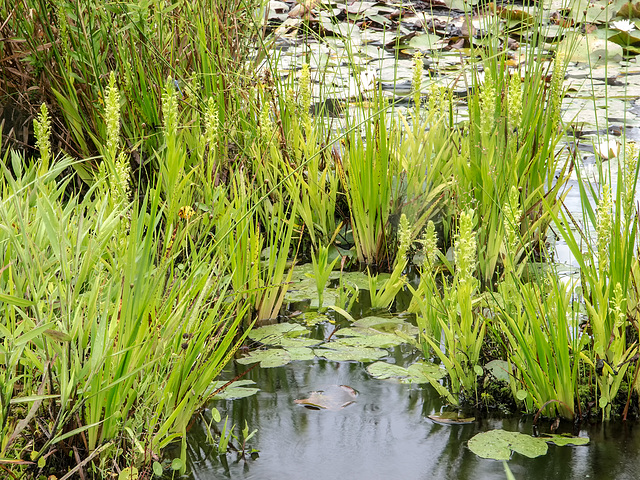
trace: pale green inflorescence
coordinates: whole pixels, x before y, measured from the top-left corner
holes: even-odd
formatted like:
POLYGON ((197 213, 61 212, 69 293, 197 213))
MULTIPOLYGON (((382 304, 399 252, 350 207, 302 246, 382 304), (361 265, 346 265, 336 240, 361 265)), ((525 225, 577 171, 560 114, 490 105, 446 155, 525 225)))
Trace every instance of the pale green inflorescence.
POLYGON ((626 305, 626 299, 621 285, 618 281, 614 288, 614 295, 612 301, 612 308, 614 316, 614 326, 616 330, 614 334, 620 335, 620 330, 624 327, 627 318, 626 305))
POLYGON ((512 186, 509 193, 508 202, 503 206, 505 237, 506 235, 506 245, 509 251, 512 255, 516 254, 519 242, 519 232, 520 218, 522 215, 522 210, 519 205, 519 194, 518 189, 514 186, 512 186))
POLYGON ((106 90, 105 107, 105 117, 107 133, 107 153, 112 160, 115 161, 120 141, 120 97, 118 89, 116 85, 116 80, 113 70, 110 74, 108 86, 106 90))
POLYGON ((299 103, 301 112, 302 124, 307 127, 310 126, 310 118, 311 94, 311 85, 309 65, 308 63, 303 64, 299 79, 299 103))
POLYGON ((41 163, 43 171, 47 171, 51 157, 51 145, 50 141, 51 129, 51 122, 46 104, 42 103, 38 117, 38 118, 34 120, 34 131, 36 139, 36 144, 39 150, 40 154, 41 163))
POLYGON ((124 152, 120 152, 115 163, 115 168, 116 180, 111 182, 115 203, 124 202, 128 201, 130 190, 130 169, 129 156, 124 152))
POLYGON ((474 213, 471 208, 467 211, 463 211, 460 215, 458 233, 455 240, 455 246, 454 250, 456 270, 460 283, 467 283, 472 282, 476 266, 476 258, 477 250, 475 234, 473 230, 473 217, 474 213))
POLYGON ((205 124, 204 143, 210 147, 211 149, 217 140, 219 125, 218 110, 217 110, 215 101, 213 97, 209 97, 206 108, 205 113, 205 124))
POLYGON ((631 218, 631 214, 633 209, 636 186, 636 172, 638 164, 638 149, 636 144, 628 141, 625 148, 625 156, 623 166, 624 183, 625 187, 624 192, 624 212, 626 221, 629 222, 631 218))
POLYGON ((416 111, 418 111, 420 107, 421 91, 422 82, 423 60, 423 54, 419 51, 417 49, 413 56, 413 65, 412 88, 413 98, 416 111))
POLYGON ((519 128, 522 117, 522 83, 519 72, 515 72, 510 78, 508 92, 508 119, 509 131, 519 128))
POLYGON ((411 227, 409 222, 404 212, 401 216, 398 232, 399 247, 398 248, 398 258, 404 257, 409 249, 411 242, 411 227))
POLYGON ((485 78, 483 87, 480 96, 481 129, 481 133, 484 135, 489 135, 492 131, 495 121, 496 95, 496 89, 494 80, 490 69, 488 67, 485 71, 485 78))
POLYGON ((259 131, 260 137, 262 141, 265 145, 269 145, 271 143, 274 133, 275 126, 272 121, 270 116, 270 112, 269 108, 267 104, 263 103, 262 106, 259 117, 259 131))
POLYGON ((438 245, 438 240, 434 222, 430 220, 427 225, 427 227, 421 242, 423 246, 425 258, 424 257, 425 267, 431 267, 435 262, 437 257, 438 245))
POLYGON ((178 107, 176 97, 176 93, 173 80, 169 76, 162 97, 162 107, 164 119, 165 134, 170 137, 175 137, 177 133, 178 111, 178 107))
POLYGON ((597 217, 597 225, 596 229, 597 235, 598 257, 599 269, 601 273, 608 267, 609 251, 609 243, 611 238, 612 218, 612 201, 610 187, 608 184, 603 184, 601 198, 598 206, 597 217))
POLYGON ((553 128, 556 128, 560 122, 561 108, 563 93, 563 85, 565 69, 565 56, 564 52, 559 52, 556 57, 554 63, 554 67, 551 80, 549 104, 552 115, 550 119, 552 123, 553 128))

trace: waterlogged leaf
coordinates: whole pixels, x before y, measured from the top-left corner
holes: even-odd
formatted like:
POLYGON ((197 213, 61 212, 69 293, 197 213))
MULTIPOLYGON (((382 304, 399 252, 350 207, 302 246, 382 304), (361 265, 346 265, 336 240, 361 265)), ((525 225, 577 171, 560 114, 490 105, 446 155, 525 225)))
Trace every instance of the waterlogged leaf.
POLYGON ((278 323, 280 324, 269 325, 256 328, 249 333, 248 337, 253 340, 264 344, 273 345, 280 345, 283 338, 293 338, 308 333, 308 330, 304 327, 298 324, 292 323, 278 323))
POLYGON ((370 364, 366 369, 369 374, 375 378, 379 379, 400 378, 406 378, 408 374, 407 369, 398 365, 392 364, 385 362, 380 361, 370 364))
POLYGON ((315 349, 314 351, 316 355, 331 361, 347 361, 370 362, 375 361, 388 354, 387 351, 376 348, 364 347, 354 347, 345 345, 338 342, 332 342, 329 346, 315 349))
MULTIPOLYGON (((256 387, 249 387, 249 385, 255 385, 255 382, 248 380, 238 380, 227 387, 222 391, 215 395, 214 399, 223 400, 228 400, 248 397, 257 393, 260 389, 256 387)), ((224 385, 227 381, 215 381, 211 387, 211 391, 214 391, 224 385)))
POLYGON ((268 350, 257 350, 252 352, 246 356, 236 360, 239 364, 250 364, 260 362, 260 367, 265 368, 271 368, 285 365, 291 361, 291 358, 285 349, 270 349, 268 350))
POLYGON ((492 360, 486 364, 484 368, 498 381, 509 382, 509 372, 510 370, 509 363, 503 360, 492 360))
POLYGON ((516 432, 510 432, 499 429, 478 434, 469 440, 468 445, 469 449, 477 455, 483 458, 487 458, 499 460, 509 460, 512 451, 531 458, 533 458, 547 454, 548 447, 545 440, 516 432))
POLYGON ((458 412, 442 412, 438 414, 429 415, 428 418, 435 422, 439 424, 448 425, 460 425, 473 424, 475 420, 475 417, 466 417, 460 416, 458 412))
POLYGON ((565 446, 570 445, 577 446, 581 446, 589 444, 589 438, 583 437, 574 437, 566 435, 551 434, 547 434, 542 437, 546 442, 554 444, 558 446, 565 446))
POLYGON ((294 400, 295 403, 314 409, 339 410, 355 402, 358 393, 351 387, 344 385, 332 385, 323 390, 312 392, 308 399, 300 399, 294 400))
POLYGON ((440 41, 440 36, 433 34, 428 33, 424 34, 417 35, 410 39, 406 46, 422 51, 432 50, 436 44, 440 41))

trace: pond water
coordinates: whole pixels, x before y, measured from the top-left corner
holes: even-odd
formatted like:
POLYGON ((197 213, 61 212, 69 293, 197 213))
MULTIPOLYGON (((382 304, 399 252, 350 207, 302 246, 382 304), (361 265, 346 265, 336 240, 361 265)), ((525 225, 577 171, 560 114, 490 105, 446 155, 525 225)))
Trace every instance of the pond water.
MULTIPOLYGON (((473 424, 448 426, 434 423, 427 416, 440 410, 443 404, 432 388, 401 384, 396 381, 371 379, 362 363, 316 360, 309 362, 295 362, 273 369, 254 369, 246 375, 262 389, 255 396, 231 401, 215 402, 215 406, 234 423, 259 430, 249 443, 260 452, 258 458, 237 459, 237 453, 218 458, 215 448, 207 443, 204 423, 195 424, 189 435, 189 469, 193 480, 219 478, 273 480, 301 479, 320 480, 347 478, 351 480, 382 479, 505 479, 502 462, 479 458, 467 448, 466 442, 477 433, 498 428, 532 434, 532 420, 530 416, 506 419, 488 417, 476 419, 473 424), (356 402, 338 411, 308 409, 295 403, 295 399, 305 398, 313 391, 340 384, 349 385, 358 391, 356 402)), ((611 423, 583 426, 578 435, 590 437, 590 445, 577 447, 550 445, 547 455, 532 459, 515 453, 508 464, 516 478, 557 479, 636 479, 640 469, 640 436, 632 423, 611 423)), ((410 356, 396 348, 391 355, 407 361, 410 356)), ((227 374, 232 376, 247 367, 235 366, 227 374)), ((549 423, 540 422, 540 431, 548 431, 549 423)))

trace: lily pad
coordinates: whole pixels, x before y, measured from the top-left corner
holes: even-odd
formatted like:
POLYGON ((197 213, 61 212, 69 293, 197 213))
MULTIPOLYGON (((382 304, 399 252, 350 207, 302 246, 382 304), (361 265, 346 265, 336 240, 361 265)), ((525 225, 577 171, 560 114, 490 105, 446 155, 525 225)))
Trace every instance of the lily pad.
POLYGON ((344 385, 332 385, 323 390, 312 392, 308 399, 297 399, 293 402, 302 405, 308 408, 315 409, 340 410, 355 402, 358 393, 351 387, 344 385))
POLYGON ((260 362, 260 367, 265 368, 271 368, 285 365, 292 360, 287 351, 282 349, 270 349, 268 350, 257 350, 252 352, 246 356, 236 360, 240 364, 250 364, 260 362))
POLYGON ((249 333, 248 337, 253 340, 264 344, 273 345, 282 345, 282 338, 291 338, 298 337, 309 332, 306 328, 298 324, 292 323, 280 323, 278 324, 268 325, 256 328, 249 333))
POLYGON ((509 460, 512 451, 531 458, 533 458, 547 454, 548 447, 546 441, 541 438, 534 437, 516 432, 511 432, 498 429, 481 433, 476 435, 469 440, 468 445, 469 449, 477 455, 483 458, 487 458, 499 460, 509 460))
POLYGON ((347 346, 338 342, 332 342, 327 347, 314 349, 316 355, 332 361, 351 361, 366 362, 375 361, 384 356, 387 355, 387 351, 376 348, 347 346))
POLYGON ((446 425, 462 425, 473 424, 475 420, 475 417, 466 417, 460 416, 458 412, 442 412, 438 414, 429 415, 428 418, 435 422, 439 424, 446 425))
POLYGON ((509 376, 510 368, 509 363, 503 360, 492 360, 484 366, 485 370, 491 374, 496 380, 505 382, 509 382, 509 376))
MULTIPOLYGON (((255 385, 255 382, 248 380, 238 380, 231 384, 222 391, 214 396, 213 398, 219 400, 228 400, 248 397, 253 395, 259 391, 260 389, 256 387, 249 387, 249 385, 255 385)), ((210 388, 214 391, 221 387, 227 382, 225 380, 213 382, 210 388)))
POLYGON ((434 364, 426 362, 418 362, 411 365, 407 368, 385 362, 379 361, 367 366, 367 372, 375 378, 381 379, 398 378, 404 383, 432 383, 442 378, 446 375, 446 371, 434 364))
POLYGON ((346 328, 338 331, 336 335, 344 337, 337 341, 339 343, 350 346, 362 347, 389 348, 405 343, 403 339, 395 335, 381 333, 373 329, 362 329, 346 328))
POLYGON ((406 368, 394 364, 390 364, 386 362, 379 361, 369 365, 366 369, 371 376, 378 379, 401 378, 405 378, 408 373, 406 368))
POLYGON ((554 444, 558 446, 565 446, 569 445, 578 446, 587 445, 589 442, 589 438, 583 437, 575 437, 564 435, 553 434, 549 434, 542 437, 546 442, 554 444))

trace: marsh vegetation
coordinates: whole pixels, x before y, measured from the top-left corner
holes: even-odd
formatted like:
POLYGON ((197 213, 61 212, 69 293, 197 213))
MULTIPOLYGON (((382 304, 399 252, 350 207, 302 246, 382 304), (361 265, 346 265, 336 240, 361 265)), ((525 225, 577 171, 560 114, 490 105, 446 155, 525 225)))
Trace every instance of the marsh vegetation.
MULTIPOLYGON (((595 15, 590 8, 546 8, 440 4, 458 30, 447 30, 437 14, 407 35, 397 17, 418 15, 413 7, 327 4, 311 1, 289 25, 258 0, 219 0, 119 2, 24 0, 0 7, 0 89, 4 99, 0 215, 0 469, 12 478, 148 478, 187 469, 187 430, 206 417, 208 437, 221 455, 234 445, 244 459, 250 451, 251 425, 235 431, 209 402, 235 387, 238 397, 256 392, 238 376, 220 380, 225 366, 260 363, 260 370, 298 362, 359 362, 372 378, 393 378, 436 391, 449 411, 519 413, 557 419, 570 426, 589 421, 635 420, 638 413, 638 347, 640 266, 638 262, 638 147, 624 135, 592 141, 593 161, 585 168, 579 121, 566 119, 566 72, 580 64, 607 63, 608 47, 630 66, 638 47, 632 28, 611 19, 637 19, 636 4, 607 4, 606 13, 595 15), (354 37, 366 34, 373 21, 394 40, 375 47, 410 65, 405 91, 396 88, 402 78, 383 79, 385 60, 365 62, 354 37), (553 260, 556 237, 562 239, 580 270, 571 277, 553 260), (283 34, 302 39, 298 56, 284 53, 283 34), (604 54, 583 49, 602 30, 604 54), (388 348, 404 348, 410 363, 398 366, 388 348), (580 209, 567 209, 565 201, 573 187, 580 209), (454 71, 447 72, 451 50, 461 59, 454 71)), ((346 402, 310 395, 306 405, 337 410, 358 401, 355 390, 346 402)))

